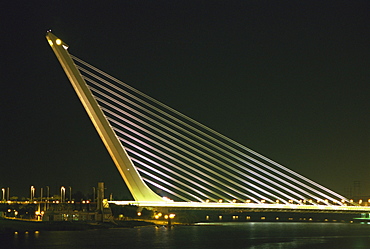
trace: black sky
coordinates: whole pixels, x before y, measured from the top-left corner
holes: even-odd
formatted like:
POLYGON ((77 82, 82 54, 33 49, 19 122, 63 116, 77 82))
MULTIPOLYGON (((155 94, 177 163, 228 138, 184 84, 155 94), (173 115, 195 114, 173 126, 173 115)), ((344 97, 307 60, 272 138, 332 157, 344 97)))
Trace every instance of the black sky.
POLYGON ((17 3, 1 4, 1 122, 0 187, 10 187, 13 195, 27 195, 31 184, 38 188, 48 186, 55 192, 62 185, 87 193, 100 181, 105 181, 108 193, 113 192, 115 197, 124 197, 126 192, 124 184, 45 38, 46 31, 50 29, 70 46, 69 52, 181 112, 268 157, 342 194, 347 194, 354 181, 361 181, 361 194, 370 195, 369 83, 370 79, 370 1, 343 1, 96 1, 17 1, 17 3))

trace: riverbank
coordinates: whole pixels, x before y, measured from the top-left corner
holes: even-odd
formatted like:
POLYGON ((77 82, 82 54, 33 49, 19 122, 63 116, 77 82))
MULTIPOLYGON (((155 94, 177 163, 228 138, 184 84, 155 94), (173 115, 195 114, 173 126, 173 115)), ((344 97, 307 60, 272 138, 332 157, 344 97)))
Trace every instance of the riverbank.
POLYGON ((94 229, 102 229, 118 227, 124 227, 129 228, 141 226, 156 225, 150 222, 144 221, 139 221, 133 220, 113 222, 105 223, 76 221, 72 222, 60 221, 52 221, 54 222, 46 221, 27 220, 21 219, 14 219, 2 218, 0 221, 0 233, 16 233, 14 232, 22 233, 40 231, 74 231, 94 229))

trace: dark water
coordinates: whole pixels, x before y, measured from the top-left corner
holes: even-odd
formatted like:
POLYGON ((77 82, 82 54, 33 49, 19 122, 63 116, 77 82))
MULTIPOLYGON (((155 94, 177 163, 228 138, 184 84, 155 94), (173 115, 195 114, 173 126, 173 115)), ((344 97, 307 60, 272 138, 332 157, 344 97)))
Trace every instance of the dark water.
POLYGON ((263 249, 272 248, 276 249, 283 248, 344 248, 348 249, 363 248, 370 249, 370 225, 333 223, 213 223, 216 225, 180 226, 169 229, 162 227, 147 227, 81 231, 65 231, 45 232, 13 235, 0 235, 1 242, 0 248, 174 248, 178 249, 183 248, 248 248, 263 249))

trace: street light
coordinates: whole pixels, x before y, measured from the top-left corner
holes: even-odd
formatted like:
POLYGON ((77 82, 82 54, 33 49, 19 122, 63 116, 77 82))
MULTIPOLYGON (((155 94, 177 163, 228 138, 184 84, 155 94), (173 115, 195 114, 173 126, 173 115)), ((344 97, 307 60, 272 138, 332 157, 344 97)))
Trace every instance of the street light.
POLYGON ((30 198, 31 200, 29 201, 33 202, 34 197, 35 193, 35 187, 33 186, 31 186, 30 194, 31 194, 30 198))
POLYGON ((5 188, 2 188, 2 201, 5 202, 5 188))
POLYGON ((46 195, 47 193, 46 200, 46 210, 48 210, 49 202, 50 190, 49 186, 46 186, 47 191, 46 195))
POLYGON ((43 188, 40 188, 40 202, 42 202, 43 196, 43 188))
POLYGON ((62 204, 65 200, 65 188, 63 185, 61 188, 61 202, 62 204))

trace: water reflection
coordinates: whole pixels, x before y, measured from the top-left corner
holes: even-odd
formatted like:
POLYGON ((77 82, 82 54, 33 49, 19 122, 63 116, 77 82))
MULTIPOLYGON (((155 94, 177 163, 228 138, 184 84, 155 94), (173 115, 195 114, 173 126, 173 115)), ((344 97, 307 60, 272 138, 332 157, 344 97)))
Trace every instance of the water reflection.
POLYGON ((81 231, 66 231, 50 232, 7 234, 0 235, 0 239, 6 242, 1 245, 5 248, 124 248, 174 248, 178 249, 185 248, 252 248, 256 249, 269 248, 358 248, 369 248, 370 242, 370 225, 334 223, 232 223, 214 223, 212 224, 199 224, 195 226, 178 226, 171 229, 164 227, 147 227, 81 231))

